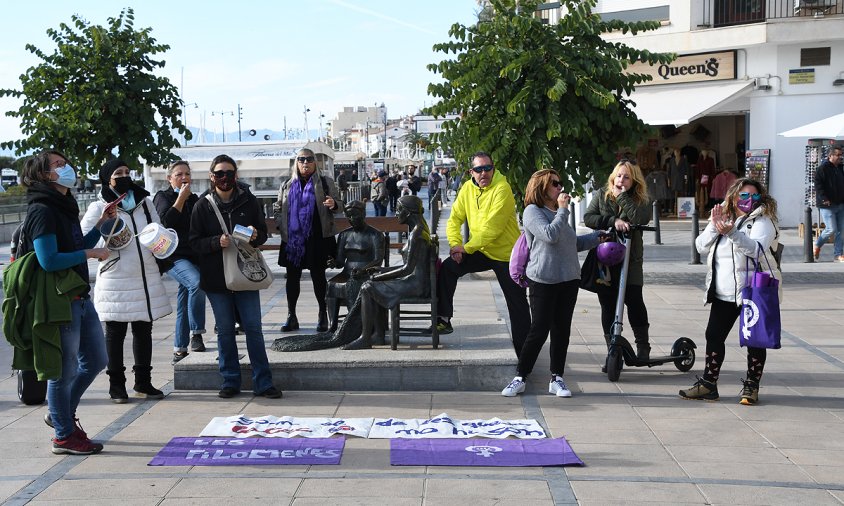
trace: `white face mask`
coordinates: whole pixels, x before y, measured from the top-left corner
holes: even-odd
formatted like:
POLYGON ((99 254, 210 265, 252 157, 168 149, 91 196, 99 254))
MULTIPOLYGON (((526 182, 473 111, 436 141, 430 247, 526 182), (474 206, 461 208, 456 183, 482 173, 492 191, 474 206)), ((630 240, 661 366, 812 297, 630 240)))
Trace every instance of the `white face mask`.
POLYGON ((54 169, 59 178, 55 182, 55 183, 66 188, 72 188, 76 186, 77 180, 75 171, 68 163, 66 165, 60 168, 54 169))

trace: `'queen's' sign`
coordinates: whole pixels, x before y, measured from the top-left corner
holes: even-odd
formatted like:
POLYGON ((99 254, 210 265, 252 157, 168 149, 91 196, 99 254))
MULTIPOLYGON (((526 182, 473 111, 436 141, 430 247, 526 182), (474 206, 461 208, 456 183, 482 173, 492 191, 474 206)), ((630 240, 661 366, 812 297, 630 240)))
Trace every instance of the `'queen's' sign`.
POLYGON ((638 73, 652 76, 653 80, 636 85, 638 87, 656 85, 695 82, 701 82, 736 79, 736 50, 719 52, 712 52, 678 56, 676 60, 668 64, 649 65, 639 62, 628 66, 627 73, 638 73))

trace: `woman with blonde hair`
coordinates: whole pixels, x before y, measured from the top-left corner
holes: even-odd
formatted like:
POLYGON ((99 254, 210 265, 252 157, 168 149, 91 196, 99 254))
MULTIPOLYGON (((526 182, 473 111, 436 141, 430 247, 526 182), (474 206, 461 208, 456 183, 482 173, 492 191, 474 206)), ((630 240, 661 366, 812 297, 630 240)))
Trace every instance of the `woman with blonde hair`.
POLYGON ((552 169, 543 169, 533 174, 526 187, 524 200, 525 208, 523 216, 524 232, 529 245, 530 255, 526 270, 528 280, 530 309, 532 317, 530 329, 520 352, 516 376, 502 392, 503 396, 512 397, 524 391, 526 378, 531 372, 550 332, 551 377, 548 392, 559 397, 571 397, 571 392, 563 379, 564 370, 569 343, 571 323, 579 289, 580 267, 577 252, 590 249, 598 245, 601 232, 580 236, 568 225, 570 195, 564 192, 559 174, 552 169))
MULTIPOLYGON (((584 215, 584 223, 592 229, 605 230, 612 228, 620 232, 630 232, 630 225, 645 225, 651 220, 651 202, 647 192, 647 186, 640 168, 633 161, 622 160, 616 164, 608 179, 605 189, 597 193, 590 203, 584 215)), ((648 312, 643 299, 643 244, 642 231, 632 231, 626 291, 624 302, 627 307, 630 326, 634 334, 637 351, 637 358, 641 361, 648 361, 650 352, 648 312)), ((601 310, 601 318, 605 341, 609 344, 611 327, 614 319, 618 285, 614 280, 611 290, 598 293, 601 310)))
MULTIPOLYGON (((779 298, 782 299, 782 274, 777 266, 774 254, 778 244, 777 217, 777 204, 760 182, 749 178, 740 178, 729 188, 724 202, 713 207, 709 224, 696 240, 696 247, 700 253, 708 252, 706 286, 706 303, 711 304, 710 314, 705 333, 706 349, 704 375, 691 387, 678 393, 682 398, 713 401, 719 398, 717 384, 726 349, 725 342, 741 312, 742 300, 741 294, 749 276, 747 268, 753 269, 756 262, 760 262, 764 267, 771 266, 775 278, 780 282, 779 298)), ((766 359, 766 348, 747 347, 747 370, 740 396, 740 403, 746 405, 758 403, 758 390, 766 359)))

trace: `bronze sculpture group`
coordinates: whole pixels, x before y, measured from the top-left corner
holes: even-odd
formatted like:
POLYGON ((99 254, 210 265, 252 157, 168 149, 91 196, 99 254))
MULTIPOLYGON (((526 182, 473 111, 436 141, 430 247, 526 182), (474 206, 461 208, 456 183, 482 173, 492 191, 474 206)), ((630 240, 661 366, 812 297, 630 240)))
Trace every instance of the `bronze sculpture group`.
POLYGON ((365 223, 365 207, 361 201, 351 201, 344 210, 352 226, 338 234, 338 251, 332 266, 343 270, 329 281, 327 304, 331 325, 329 331, 315 334, 285 336, 274 341, 272 349, 278 351, 306 351, 342 347, 346 349, 365 349, 384 342, 387 310, 395 306, 404 297, 426 295, 430 290, 429 278, 431 247, 431 236, 424 214, 422 199, 408 194, 398 199, 396 214, 399 222, 408 225, 408 238, 401 250, 403 264, 382 269, 385 252, 385 239, 383 234, 365 223), (344 302, 349 308, 347 316, 338 324, 339 302, 344 302))

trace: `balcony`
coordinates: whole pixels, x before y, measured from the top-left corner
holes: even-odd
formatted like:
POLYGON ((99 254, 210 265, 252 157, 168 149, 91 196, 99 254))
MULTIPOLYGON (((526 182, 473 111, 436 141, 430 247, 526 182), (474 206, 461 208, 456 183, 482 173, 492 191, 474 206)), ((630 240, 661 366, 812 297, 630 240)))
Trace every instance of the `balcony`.
POLYGON ((844 0, 704 0, 698 5, 702 5, 702 13, 700 27, 719 27, 741 25, 765 22, 776 19, 813 17, 818 18, 844 14, 844 0))

